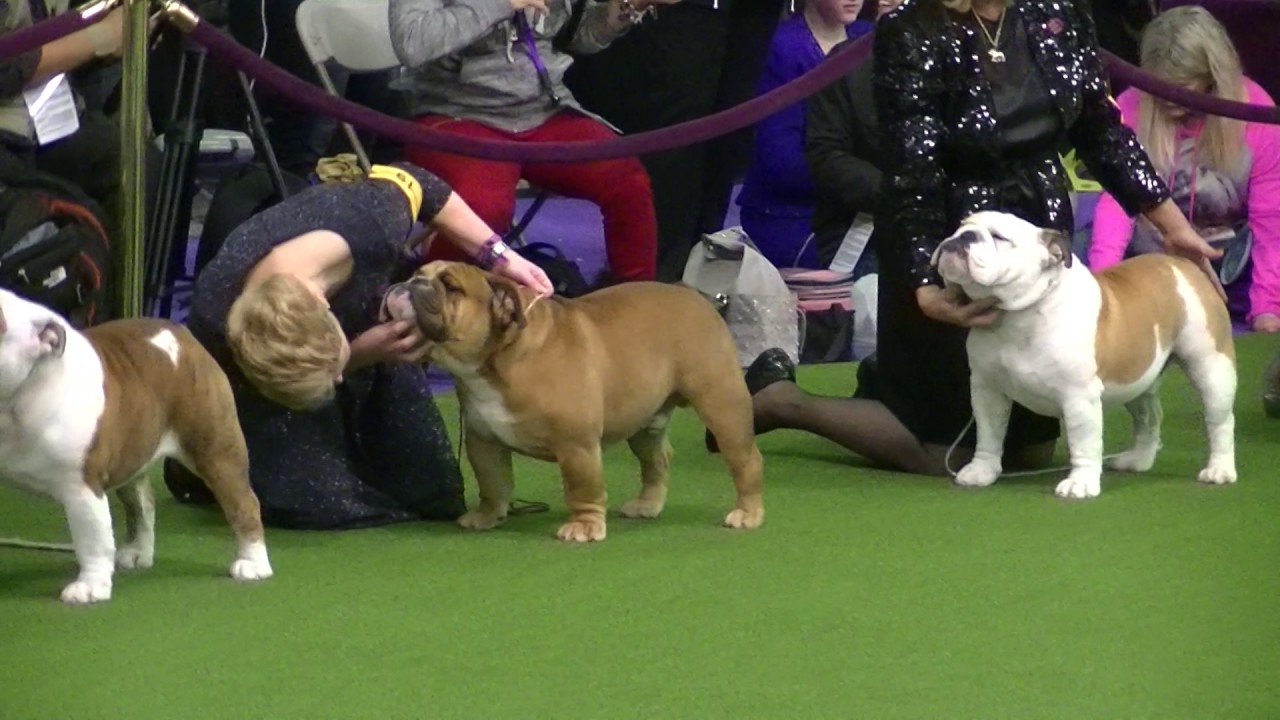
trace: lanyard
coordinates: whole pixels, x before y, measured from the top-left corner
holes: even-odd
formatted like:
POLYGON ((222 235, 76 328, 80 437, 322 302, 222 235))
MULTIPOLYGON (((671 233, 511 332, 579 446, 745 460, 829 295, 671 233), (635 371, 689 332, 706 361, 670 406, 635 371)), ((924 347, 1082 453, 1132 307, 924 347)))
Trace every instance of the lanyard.
POLYGON ((539 76, 540 82, 549 94, 553 104, 559 106, 562 100, 555 90, 548 71, 543 63, 535 43, 532 30, 523 11, 517 11, 514 16, 514 20, 518 33, 522 39, 539 76))

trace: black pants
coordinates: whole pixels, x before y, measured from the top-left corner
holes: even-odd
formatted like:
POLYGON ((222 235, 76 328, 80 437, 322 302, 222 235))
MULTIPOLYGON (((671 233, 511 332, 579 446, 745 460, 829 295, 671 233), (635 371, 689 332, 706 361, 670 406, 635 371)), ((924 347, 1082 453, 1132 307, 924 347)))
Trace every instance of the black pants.
MULTIPOLYGON (((687 0, 673 6, 660 6, 659 17, 646 20, 598 54, 576 58, 565 81, 583 105, 628 133, 652 130, 703 117, 751 99, 784 0, 723 0, 719 9, 687 0)), ((653 188, 658 227, 658 280, 673 281, 681 278, 689 251, 702 233, 722 229, 733 186, 750 162, 754 132, 751 127, 707 142, 642 157, 653 188)))

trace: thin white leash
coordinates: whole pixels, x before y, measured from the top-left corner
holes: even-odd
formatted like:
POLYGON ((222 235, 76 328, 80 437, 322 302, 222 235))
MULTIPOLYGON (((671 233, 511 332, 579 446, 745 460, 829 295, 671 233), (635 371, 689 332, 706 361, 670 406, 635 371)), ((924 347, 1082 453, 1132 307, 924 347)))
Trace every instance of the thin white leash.
POLYGON ((69 543, 57 543, 49 542, 31 541, 19 538, 0 538, 0 547, 10 547, 24 549, 72 553, 74 552, 74 547, 69 543))
MULTIPOLYGON (((972 415, 967 423, 948 450, 944 460, 944 464, 947 471, 952 477, 956 477, 959 472, 951 468, 951 458, 971 426, 975 424, 975 419, 972 415)), ((1003 478, 1035 476, 1072 470, 1070 465, 1047 468, 1014 472, 1002 472, 999 476, 1003 478)), ((1108 455, 1104 455, 1102 460, 1111 460, 1125 453, 1115 453, 1108 455)))

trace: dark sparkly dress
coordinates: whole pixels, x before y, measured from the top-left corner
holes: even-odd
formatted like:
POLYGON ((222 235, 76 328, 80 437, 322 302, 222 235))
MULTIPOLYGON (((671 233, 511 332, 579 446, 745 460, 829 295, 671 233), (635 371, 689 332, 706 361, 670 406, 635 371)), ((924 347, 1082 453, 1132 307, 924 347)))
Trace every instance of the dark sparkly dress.
MULTIPOLYGON (((306 529, 342 529, 424 519, 454 519, 464 512, 463 487, 459 465, 421 367, 405 364, 378 364, 344 376, 335 401, 311 412, 292 412, 268 400, 253 389, 234 364, 225 337, 225 321, 249 271, 278 244, 305 233, 326 228, 346 238, 355 264, 349 282, 330 298, 331 307, 349 339, 376 325, 381 291, 396 274, 409 270, 405 247, 412 224, 408 202, 396 185, 383 181, 316 185, 257 215, 235 230, 197 280, 189 327, 229 374, 249 452, 251 481, 261 503, 265 523, 279 527, 306 529)), ((404 165, 423 185, 424 197, 420 217, 427 220, 439 212, 451 191, 438 177, 404 165)))
MULTIPOLYGON (((938 0, 908 0, 879 22, 875 40, 875 101, 885 149, 884 214, 877 219, 873 242, 880 264, 877 360, 859 382, 869 386, 864 394, 882 401, 924 443, 951 445, 971 418, 966 329, 932 320, 922 314, 914 295, 916 288, 942 282, 929 264, 935 247, 969 214, 984 209, 1011 212, 1032 223, 1070 233, 1074 225, 1067 180, 1057 154, 1073 146, 1095 176, 1133 215, 1165 200, 1168 192, 1132 132, 1123 126, 1109 94, 1097 52, 1094 27, 1084 0, 1014 0, 997 41, 1006 62, 994 62, 988 53, 991 46, 975 18, 946 10, 938 0)), ((1015 405, 1006 445, 1010 450, 1058 438, 1058 420, 1041 417, 1015 405)), ((973 447, 975 434, 971 426, 961 446, 973 447)), ((987 32, 996 37, 996 24, 988 23, 987 32)))

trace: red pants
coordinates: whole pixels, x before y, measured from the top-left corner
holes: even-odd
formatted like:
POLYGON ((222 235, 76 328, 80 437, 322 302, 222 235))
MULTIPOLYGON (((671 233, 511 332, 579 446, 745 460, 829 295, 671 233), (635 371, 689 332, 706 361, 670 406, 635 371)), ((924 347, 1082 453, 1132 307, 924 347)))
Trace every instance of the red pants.
MULTIPOLYGON (((601 207, 608 264, 612 279, 619 281, 653 280, 656 275, 657 226, 648 174, 636 157, 581 163, 524 164, 489 160, 439 152, 412 145, 405 150, 406 159, 443 179, 496 233, 503 234, 513 226, 516 184, 522 177, 535 186, 558 195, 588 200, 601 207)), ((511 133, 472 121, 429 115, 415 121, 426 127, 470 137, 539 142, 596 140, 614 137, 614 132, 598 120, 567 110, 556 115, 537 128, 520 133, 511 133)), ((469 258, 449 242, 434 242, 429 255, 431 259, 463 260, 469 258)))

